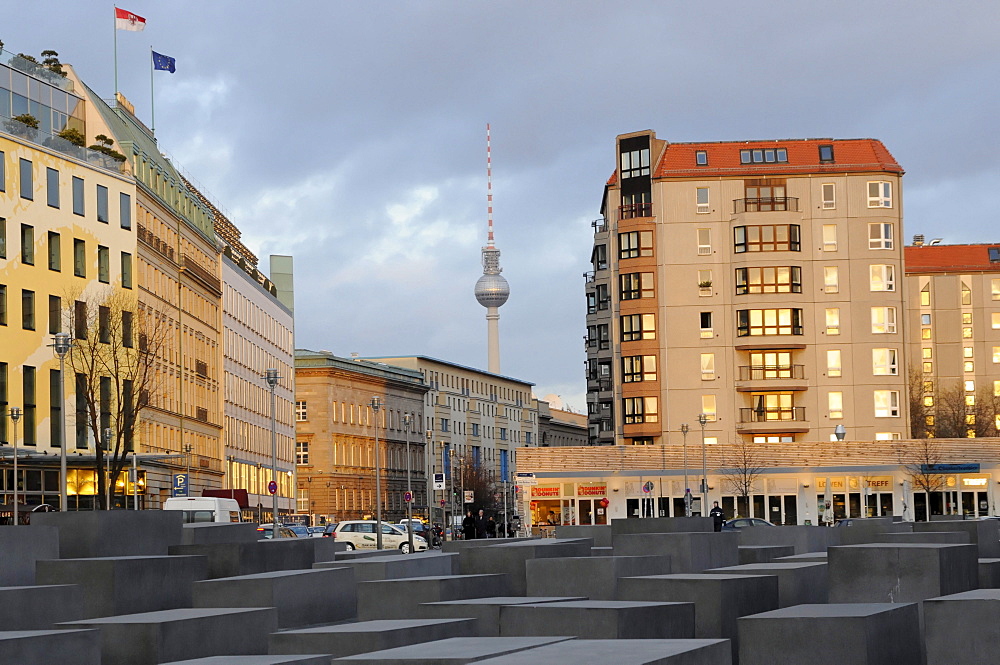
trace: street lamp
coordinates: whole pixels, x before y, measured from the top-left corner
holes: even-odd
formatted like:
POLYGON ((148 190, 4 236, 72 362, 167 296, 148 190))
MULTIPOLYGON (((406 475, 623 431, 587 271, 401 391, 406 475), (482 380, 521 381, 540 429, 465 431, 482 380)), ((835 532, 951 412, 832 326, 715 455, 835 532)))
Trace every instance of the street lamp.
POLYGON ((370 406, 374 414, 374 425, 375 461, 376 501, 376 542, 378 551, 383 549, 382 526, 381 493, 380 468, 380 459, 378 437, 378 414, 382 407, 382 402, 380 397, 376 395, 371 398, 370 406))
POLYGON ((18 507, 19 500, 18 491, 17 442, 17 424, 22 414, 22 409, 19 407, 11 407, 9 410, 9 416, 13 424, 13 470, 14 474, 13 491, 13 525, 17 526, 19 524, 18 507))
POLYGON ((451 528, 452 540, 455 540, 455 490, 454 486, 455 464, 455 452, 453 447, 449 445, 448 448, 449 470, 449 478, 451 482, 449 503, 450 511, 450 524, 446 523, 451 528))
POLYGON ((59 398, 61 403, 60 414, 60 510, 65 513, 68 509, 67 482, 67 456, 65 392, 65 357, 72 347, 72 337, 67 333, 55 333, 52 346, 59 359, 59 398))
POLYGON ((272 458, 272 483, 274 483, 274 492, 272 492, 272 538, 276 539, 281 537, 278 521, 277 474, 277 448, 275 412, 276 414, 275 389, 279 379, 281 378, 276 368, 267 368, 263 377, 269 387, 270 393, 271 446, 272 458))
POLYGON ((105 510, 111 510, 110 497, 110 487, 111 483, 110 470, 110 458, 108 454, 110 448, 112 432, 111 428, 104 428, 103 430, 105 458, 105 474, 106 478, 105 497, 105 510))
POLYGON ((708 497, 707 472, 707 459, 705 433, 705 426, 709 417, 704 413, 698 414, 698 421, 701 427, 703 467, 703 472, 701 492, 703 496, 703 501, 701 511, 702 517, 706 516, 708 497))
POLYGON ((685 517, 691 517, 691 497, 688 479, 687 444, 686 446, 687 435, 689 431, 689 425, 683 422, 680 426, 683 439, 683 455, 684 477, 684 495, 685 517))
POLYGON ((413 496, 411 486, 411 475, 410 446, 409 435, 412 418, 410 413, 403 414, 403 421, 405 430, 406 454, 407 461, 406 465, 407 479, 407 494, 409 498, 407 502, 407 528, 409 548, 409 553, 414 553, 412 514, 412 504, 413 496))
POLYGON ((837 441, 843 441, 846 436, 846 429, 843 424, 838 424, 835 429, 834 433, 837 441))

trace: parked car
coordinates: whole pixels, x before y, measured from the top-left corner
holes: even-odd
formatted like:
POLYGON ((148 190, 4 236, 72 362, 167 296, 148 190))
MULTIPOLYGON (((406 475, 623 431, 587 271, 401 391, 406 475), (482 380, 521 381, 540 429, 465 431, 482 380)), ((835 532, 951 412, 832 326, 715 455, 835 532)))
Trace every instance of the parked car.
POLYGON ((428 535, 429 529, 429 525, 418 519, 406 520, 408 519, 403 519, 396 526, 405 533, 407 532, 407 523, 410 522, 415 536, 419 536, 429 541, 428 535))
POLYGON ((289 525, 284 526, 294 532, 297 537, 302 538, 306 538, 311 537, 311 535, 308 527, 302 525, 296 524, 289 525))
MULTIPOLYGON (((377 547, 376 521, 371 520, 358 520, 354 521, 346 521, 338 523, 329 535, 335 539, 346 544, 348 550, 353 550, 358 548, 367 549, 373 549, 377 547)), ((409 544, 407 532, 397 526, 383 522, 381 525, 383 549, 399 549, 404 553, 409 553, 409 544)), ((420 551, 428 549, 427 541, 423 537, 414 535, 413 539, 415 551, 420 551)))
POLYGON ((310 537, 322 537, 326 528, 322 526, 315 526, 313 527, 308 527, 310 537))
POLYGON ((736 518, 723 523, 722 530, 726 531, 739 530, 743 528, 767 526, 765 527, 774 527, 774 524, 766 520, 759 518, 736 518))
MULTIPOLYGON (((273 536, 273 524, 263 524, 258 526, 257 530, 259 537, 266 539, 271 539, 273 536)), ((281 538, 295 538, 299 536, 291 529, 283 525, 279 525, 279 533, 281 538)))
POLYGON ((329 523, 323 528, 322 537, 333 537, 335 530, 339 523, 329 523))
POLYGON ((163 510, 183 511, 183 523, 195 523, 218 522, 228 523, 241 521, 240 507, 237 501, 227 498, 205 497, 173 497, 165 499, 163 510))

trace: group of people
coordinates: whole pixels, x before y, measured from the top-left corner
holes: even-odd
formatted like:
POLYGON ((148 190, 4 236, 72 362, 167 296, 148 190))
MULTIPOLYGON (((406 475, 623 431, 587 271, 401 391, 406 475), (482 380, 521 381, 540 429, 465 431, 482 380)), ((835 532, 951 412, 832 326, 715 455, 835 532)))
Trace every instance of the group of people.
POLYGON ((475 516, 472 510, 468 510, 467 514, 462 523, 462 529, 463 539, 469 540, 471 539, 494 538, 498 537, 498 526, 493 516, 485 517, 484 510, 480 509, 475 516))

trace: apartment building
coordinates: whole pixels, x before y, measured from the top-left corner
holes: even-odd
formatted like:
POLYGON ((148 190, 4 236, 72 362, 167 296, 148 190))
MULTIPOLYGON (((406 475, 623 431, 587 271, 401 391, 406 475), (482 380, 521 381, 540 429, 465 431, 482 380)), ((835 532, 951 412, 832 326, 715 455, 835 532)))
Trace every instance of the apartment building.
POLYGON ((901 224, 902 169, 879 141, 871 139, 800 139, 671 144, 646 131, 616 137, 614 173, 606 184, 600 220, 595 222, 591 272, 586 273, 588 413, 591 445, 681 443, 682 430, 703 431, 708 443, 744 441, 770 443, 831 439, 840 424, 852 439, 891 439, 908 436, 901 224))

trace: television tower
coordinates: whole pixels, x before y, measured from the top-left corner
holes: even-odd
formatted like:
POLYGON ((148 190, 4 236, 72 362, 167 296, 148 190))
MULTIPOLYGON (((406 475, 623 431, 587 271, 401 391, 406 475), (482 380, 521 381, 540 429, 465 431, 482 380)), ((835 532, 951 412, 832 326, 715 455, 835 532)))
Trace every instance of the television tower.
POLYGON ((493 212, 493 202, 491 172, 490 126, 488 123, 486 130, 487 146, 487 177, 488 229, 487 244, 481 249, 483 270, 483 274, 476 283, 475 296, 480 305, 487 308, 488 346, 488 370, 492 373, 500 373, 499 319, 499 309, 508 299, 510 292, 507 280, 501 275, 502 269, 499 262, 500 252, 494 245, 493 212))

